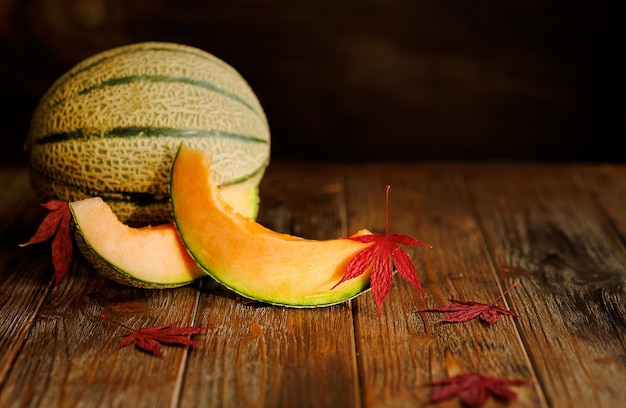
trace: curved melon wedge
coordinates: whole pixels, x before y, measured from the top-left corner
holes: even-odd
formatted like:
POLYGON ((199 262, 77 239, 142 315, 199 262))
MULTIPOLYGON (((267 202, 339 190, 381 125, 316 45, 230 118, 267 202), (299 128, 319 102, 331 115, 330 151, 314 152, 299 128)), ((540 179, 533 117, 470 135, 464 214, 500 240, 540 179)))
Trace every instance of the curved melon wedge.
POLYGON ((175 228, 172 223, 152 227, 132 228, 120 222, 108 204, 98 197, 73 202, 69 204, 76 228, 76 239, 78 247, 88 261, 103 275, 117 282, 130 286, 149 288, 164 288, 181 286, 205 275, 202 270, 189 255, 179 238, 175 228))
MULTIPOLYGON (((359 252, 372 244, 343 239, 320 241, 306 239, 273 231, 235 212, 224 200, 211 178, 211 160, 204 152, 181 145, 174 162, 170 182, 170 194, 175 225, 184 244, 192 256, 207 273, 227 287, 245 297, 267 303, 295 307, 308 307, 325 306, 343 302, 369 289, 369 272, 332 288, 342 277, 350 260, 359 252)), ((370 232, 363 230, 361 234, 370 232)))

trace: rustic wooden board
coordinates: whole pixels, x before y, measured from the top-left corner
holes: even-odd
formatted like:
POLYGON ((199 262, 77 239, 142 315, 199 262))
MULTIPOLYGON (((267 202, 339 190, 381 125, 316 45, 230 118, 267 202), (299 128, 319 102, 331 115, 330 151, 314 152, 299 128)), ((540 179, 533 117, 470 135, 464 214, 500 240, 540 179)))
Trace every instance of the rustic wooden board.
POLYGON ((606 216, 587 192, 578 188, 569 171, 545 168, 537 171, 510 173, 495 172, 470 178, 470 187, 482 229, 500 276, 506 284, 519 280, 521 286, 510 294, 511 302, 524 317, 516 322, 549 403, 561 406, 582 406, 613 407, 621 405, 626 398, 623 380, 626 376, 624 333, 626 286, 626 256, 623 245, 606 216))
POLYGON ((626 242, 626 213, 624 210, 624 203, 626 203, 626 168, 622 166, 609 165, 605 165, 598 168, 594 168, 595 171, 584 171, 578 174, 577 181, 581 184, 581 188, 590 190, 604 211, 608 216, 610 222, 620 235, 622 241, 626 242))
MULTIPOLYGON (((390 184, 390 231, 406 234, 434 245, 432 249, 417 247, 406 248, 416 265, 427 298, 397 276, 379 317, 370 292, 348 303, 327 308, 298 310, 264 305, 242 299, 207 278, 184 288, 158 291, 126 288, 97 276, 79 255, 58 289, 52 289, 54 278, 46 243, 21 249, 17 245, 30 237, 45 213, 28 185, 25 168, 5 168, 0 171, 0 268, 0 407, 62 406, 100 407, 117 405, 154 406, 401 407, 429 406, 430 381, 472 371, 529 381, 516 389, 519 407, 618 406, 626 397, 622 381, 626 376, 626 290, 626 221, 621 207, 626 193, 626 168, 619 166, 495 166, 374 164, 349 166, 278 165, 270 168, 262 186, 263 197, 259 221, 272 229, 319 240, 349 235, 364 226, 379 234, 385 229, 384 186, 390 184), (165 347, 163 360, 128 347, 117 351, 115 346, 127 330, 101 318, 102 314, 136 329, 183 319, 182 324, 217 326, 193 337, 204 344, 197 348, 165 347), (489 302, 515 282, 519 285, 497 303, 518 313, 520 318, 505 317, 492 327, 476 321, 459 324, 440 324, 443 313, 417 312, 420 308, 445 304, 452 298, 489 302)), ((458 400, 439 405, 459 408, 458 400)), ((493 400, 486 407, 504 406, 493 400)))
POLYGON ((84 259, 78 258, 62 283, 46 300, 15 361, 6 381, 7 385, 0 390, 0 406, 114 406, 122 403, 142 407, 165 406, 170 404, 180 383, 180 369, 186 358, 186 350, 182 348, 166 348, 163 360, 129 347, 116 351, 116 346, 122 335, 130 331, 101 318, 102 314, 128 326, 138 328, 159 325, 182 319, 182 324, 189 324, 193 316, 197 293, 193 286, 172 290, 150 291, 123 287, 96 275, 84 259))

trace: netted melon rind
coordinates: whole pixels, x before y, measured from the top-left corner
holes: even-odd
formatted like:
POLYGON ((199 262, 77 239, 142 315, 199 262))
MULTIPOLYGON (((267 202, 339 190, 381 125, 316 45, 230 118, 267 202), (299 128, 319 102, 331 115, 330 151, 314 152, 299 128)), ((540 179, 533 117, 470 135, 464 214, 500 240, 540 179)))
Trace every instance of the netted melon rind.
POLYGON ((33 186, 44 197, 72 200, 86 198, 85 194, 107 198, 120 219, 139 225, 171 220, 171 209, 167 201, 170 171, 173 158, 180 143, 204 150, 212 157, 216 181, 222 185, 238 183, 262 173, 270 160, 270 131, 262 106, 249 85, 235 69, 220 59, 202 50, 180 44, 148 42, 115 48, 93 56, 79 63, 56 81, 42 98, 33 115, 25 147, 33 170, 33 186), (160 203, 138 204, 137 197, 155 196, 160 203))

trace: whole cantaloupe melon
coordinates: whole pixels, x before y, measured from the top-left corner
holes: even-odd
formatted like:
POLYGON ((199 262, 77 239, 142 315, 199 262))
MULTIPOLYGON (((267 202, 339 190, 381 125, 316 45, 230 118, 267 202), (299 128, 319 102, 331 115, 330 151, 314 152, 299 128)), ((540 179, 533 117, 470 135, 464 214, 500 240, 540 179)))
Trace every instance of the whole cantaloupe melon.
POLYGON ((192 47, 173 43, 147 42, 118 47, 95 55, 79 63, 59 78, 43 96, 33 115, 25 147, 30 162, 32 183, 43 199, 58 199, 74 201, 99 195, 110 205, 121 221, 133 225, 157 224, 172 221, 168 189, 171 166, 180 143, 203 150, 212 157, 216 181, 221 187, 232 186, 236 190, 231 196, 244 201, 232 205, 250 216, 255 216, 258 200, 258 186, 270 157, 270 135, 268 123, 260 102, 247 82, 233 67, 205 51, 192 47))

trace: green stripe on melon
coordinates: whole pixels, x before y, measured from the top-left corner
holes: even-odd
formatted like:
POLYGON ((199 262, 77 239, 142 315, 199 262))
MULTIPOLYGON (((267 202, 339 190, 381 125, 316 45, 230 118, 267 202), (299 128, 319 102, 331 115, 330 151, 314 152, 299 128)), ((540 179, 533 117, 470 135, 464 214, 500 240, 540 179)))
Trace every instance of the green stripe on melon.
POLYGON ((251 105, 244 99, 235 94, 226 91, 217 87, 210 82, 182 77, 169 76, 165 75, 133 75, 131 76, 115 78, 103 82, 90 88, 83 89, 78 93, 81 95, 86 95, 90 93, 107 87, 120 86, 140 81, 160 83, 178 83, 205 88, 211 91, 219 93, 240 103, 247 107, 255 113, 260 114, 255 106, 251 105))
POLYGON ((109 202, 122 222, 137 225, 171 220, 171 212, 167 203, 171 165, 180 142, 207 152, 213 159, 216 182, 222 186, 243 183, 258 185, 270 158, 270 131, 261 104, 248 84, 235 69, 215 56, 195 48, 178 44, 151 42, 115 48, 96 55, 79 63, 55 82, 41 100, 33 115, 26 145, 33 173, 33 183, 44 199, 56 198, 74 201, 90 196, 115 197, 109 202), (154 205, 154 200, 149 200, 149 207, 138 208, 136 197, 153 197, 166 205, 154 205), (142 215, 134 216, 133 207, 142 215), (124 210, 113 201, 123 204, 124 210))
MULTIPOLYGON (((101 197, 112 208, 119 219, 130 220, 129 226, 159 225, 171 222, 171 208, 169 195, 142 193, 107 192, 91 190, 69 185, 47 177, 36 171, 31 169, 30 174, 31 183, 44 197, 54 197, 69 202, 79 201, 94 197, 101 197)), ((233 184, 219 186, 222 194, 227 202, 238 212, 247 217, 254 219, 258 216, 259 202, 259 191, 258 186, 263 175, 264 168, 260 168, 258 172, 246 180, 239 180, 233 184)))
MULTIPOLYGON (((106 132, 103 136, 108 138, 115 137, 134 137, 139 134, 145 137, 158 137, 165 134, 179 138, 188 138, 197 137, 206 138, 210 137, 219 138, 229 138, 251 143, 267 144, 266 140, 256 138, 248 135, 244 135, 215 131, 164 128, 148 127, 121 127, 114 128, 106 132)), ((36 144, 45 144, 84 139, 88 139, 99 135, 89 134, 83 129, 79 129, 74 131, 51 134, 37 141, 36 144)))

